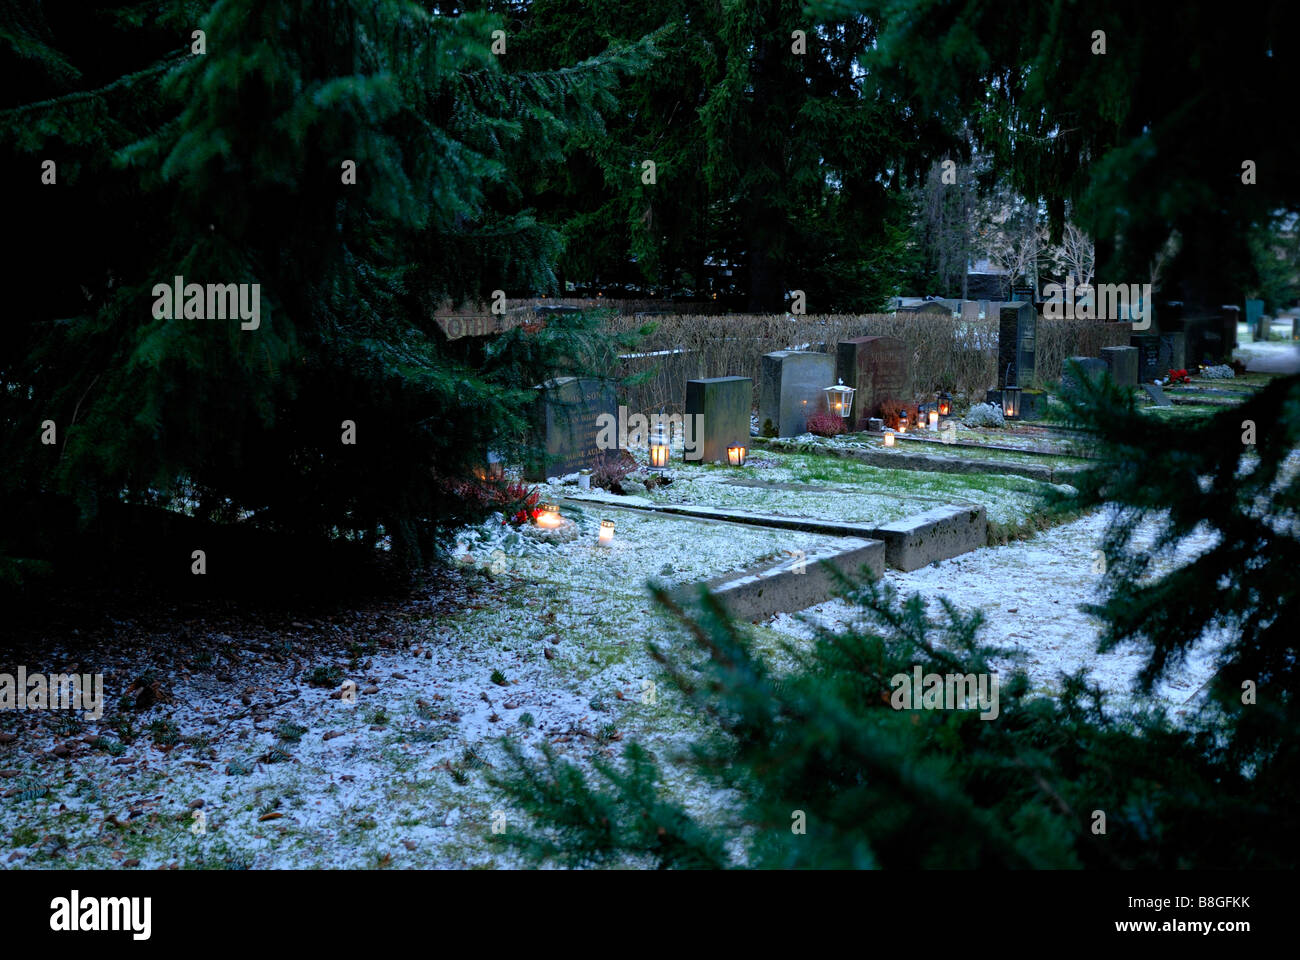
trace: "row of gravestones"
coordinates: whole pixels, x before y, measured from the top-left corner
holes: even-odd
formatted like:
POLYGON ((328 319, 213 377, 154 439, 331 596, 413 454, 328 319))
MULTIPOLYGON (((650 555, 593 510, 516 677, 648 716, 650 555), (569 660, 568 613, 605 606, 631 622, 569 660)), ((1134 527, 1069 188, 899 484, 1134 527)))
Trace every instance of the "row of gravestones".
MULTIPOLYGON (((533 412, 534 433, 541 455, 525 466, 525 479, 533 480, 564 476, 586 469, 595 469, 620 446, 628 432, 629 413, 617 405, 614 381, 601 379, 565 377, 551 380, 537 387, 538 395, 533 412)), ((687 381, 685 415, 691 427, 692 458, 704 463, 727 459, 727 448, 733 444, 749 445, 752 378, 722 377, 687 381)))
MULTIPOLYGON (((764 355, 760 364, 759 433, 785 438, 806 433, 809 415, 827 410, 826 388, 838 381, 854 389, 853 420, 857 428, 889 407, 908 403, 914 397, 906 342, 887 336, 867 336, 837 342, 835 352, 777 351, 764 355)), ((530 463, 524 474, 530 479, 561 476, 597 466, 608 453, 597 442, 602 433, 602 415, 620 421, 613 382, 572 377, 549 381, 541 386, 534 419, 546 460, 530 463)), ((1170 332, 1133 335, 1129 346, 1102 347, 1099 357, 1075 357, 1088 375, 1107 370, 1118 385, 1132 387, 1166 377, 1169 370, 1185 369, 1187 357, 1221 356, 1235 348, 1237 310, 1227 307, 1220 317, 1183 318, 1176 304, 1161 308, 1162 325, 1170 332)), ((685 415, 699 417, 700 433, 695 439, 701 462, 725 461, 729 444, 746 443, 750 433, 751 377, 723 377, 687 381, 685 415)), ((1009 385, 1027 386, 1034 378, 1037 310, 1030 302, 1003 305, 999 312, 998 389, 989 391, 987 401, 1001 404, 1001 389, 1009 385)), ((1034 418, 1037 393, 1022 393, 1022 417, 1034 418)))
MULTIPOLYGON (((839 342, 835 354, 799 351, 779 351, 763 355, 760 372, 760 424, 768 425, 765 433, 791 437, 805 432, 809 415, 826 411, 826 389, 838 379, 855 390, 854 414, 858 422, 891 402, 911 399, 911 383, 906 344, 892 337, 863 337, 839 342)), ((614 434, 622 436, 628 413, 619 410, 612 381, 566 377, 540 384, 533 414, 537 444, 543 456, 526 465, 525 477, 534 481, 596 468, 613 448, 599 439, 610 436, 609 424, 618 424, 614 434)), ((753 379, 736 376, 687 380, 684 414, 699 426, 692 438, 700 462, 726 461, 728 445, 749 443, 753 379)))

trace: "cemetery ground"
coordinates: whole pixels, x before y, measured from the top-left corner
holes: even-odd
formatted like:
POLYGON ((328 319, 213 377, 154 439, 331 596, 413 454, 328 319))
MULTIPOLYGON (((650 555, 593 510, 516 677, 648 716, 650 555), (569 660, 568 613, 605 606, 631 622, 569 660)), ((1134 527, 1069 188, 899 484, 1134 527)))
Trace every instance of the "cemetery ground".
MULTIPOLYGON (((906 593, 951 597, 961 609, 983 608, 988 617, 984 640, 1020 653, 995 662, 999 670, 1025 669, 1036 693, 1056 694, 1061 672, 1085 668, 1105 689, 1123 699, 1140 660, 1135 650, 1096 654, 1097 624, 1077 607, 1091 598, 1105 513, 1053 519, 1037 497, 1050 481, 1008 473, 899 469, 828 454, 830 448, 878 449, 879 438, 856 436, 755 447, 743 468, 683 463, 674 450, 670 484, 632 487, 632 496, 579 490, 573 478, 542 486, 580 532, 571 543, 539 543, 495 518, 446 544, 456 561, 409 594, 342 611, 330 608, 264 616, 211 609, 117 606, 73 635, 58 617, 20 641, 17 662, 48 664, 51 673, 104 664, 107 707, 99 721, 53 712, 4 714, 0 722, 0 824, 7 868, 95 867, 182 868, 498 867, 524 865, 492 835, 494 817, 511 830, 520 820, 486 780, 503 763, 503 735, 535 748, 544 742, 582 766, 617 758, 623 742, 636 739, 663 761, 665 790, 707 818, 728 821, 728 796, 697 780, 679 757, 703 730, 699 718, 685 709, 648 653, 648 642, 680 650, 690 664, 703 656, 653 608, 644 584, 688 585, 843 542, 829 534, 665 513, 688 504, 725 513, 882 523, 942 504, 979 504, 991 523, 986 545, 910 572, 886 568, 884 579, 906 593), (596 544, 601 519, 616 521, 613 544, 596 544), (349 679, 358 686, 353 703, 340 690, 349 679)), ((1001 430, 960 430, 953 445, 907 440, 889 454, 907 456, 911 444, 955 462, 1072 467, 1080 452, 1070 437, 1024 424, 1001 430)), ((749 626, 760 649, 781 664, 785 645, 805 643, 814 624, 844 621, 854 612, 833 598, 802 611, 782 613, 749 626)), ((1156 701, 1176 712, 1195 697, 1212 673, 1212 638, 1155 690, 1156 701)), ((1198 404, 1146 409, 1143 416, 1205 416, 1221 408, 1198 404)), ((1190 557, 1163 557, 1165 568, 1190 557)))

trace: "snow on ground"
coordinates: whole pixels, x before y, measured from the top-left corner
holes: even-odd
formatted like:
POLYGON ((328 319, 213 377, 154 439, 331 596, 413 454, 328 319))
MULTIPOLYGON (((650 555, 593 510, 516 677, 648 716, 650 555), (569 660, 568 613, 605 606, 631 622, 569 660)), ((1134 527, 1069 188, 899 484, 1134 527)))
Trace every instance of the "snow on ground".
POLYGON ((28 670, 60 673, 79 659, 83 671, 105 669, 108 710, 98 722, 47 712, 4 715, 0 753, 0 827, 6 867, 208 866, 321 868, 515 866, 515 857, 490 841, 492 819, 500 810, 516 825, 519 817, 483 782, 486 768, 503 762, 499 738, 509 733, 533 752, 544 741, 580 765, 615 756, 627 738, 654 749, 664 768, 666 790, 703 814, 719 808, 719 797, 674 757, 700 733, 647 653, 647 640, 671 644, 644 588, 647 578, 670 584, 705 579, 801 548, 811 553, 831 537, 567 505, 562 510, 582 528, 577 542, 540 545, 495 522, 460 533, 460 591, 424 616, 417 607, 405 635, 348 654, 345 647, 295 648, 224 636, 199 667, 160 661, 159 644, 142 643, 129 654, 50 644, 28 670), (130 679, 156 667, 174 702, 124 711, 118 704, 130 679), (617 520, 613 546, 596 546, 599 518, 617 520), (312 686, 313 673, 335 667, 326 686, 312 686), (356 683, 354 703, 339 694, 344 679, 356 683))
POLYGON ((1235 354, 1246 364, 1248 373, 1290 374, 1300 372, 1300 343, 1289 341, 1263 341, 1251 343, 1240 342, 1235 354))
MULTIPOLYGON (((1092 679, 1122 702, 1144 660, 1140 649, 1118 649, 1105 655, 1095 652, 1100 623, 1079 609, 1078 605, 1099 599, 1094 590, 1102 577, 1093 571, 1093 553, 1099 548, 1107 521, 1106 513, 1099 511, 1024 541, 986 548, 910 572, 887 570, 884 578, 905 594, 919 593, 926 597, 931 615, 940 615, 937 597, 945 595, 964 611, 982 607, 987 617, 981 639, 989 645, 1016 649, 1024 658, 993 660, 1000 671, 1023 665, 1035 691, 1049 696, 1060 692, 1059 674, 1086 667, 1092 679)), ((1211 677, 1216 638, 1209 638, 1198 646, 1188 660, 1153 691, 1156 699, 1167 706, 1181 706, 1211 677)), ((783 614, 773 619, 772 627, 798 637, 811 637, 810 623, 833 625, 850 622, 856 610, 836 599, 795 615, 783 614)), ((1158 572, 1184 562, 1213 544, 1211 535, 1196 535, 1182 545, 1180 558, 1164 558, 1155 568, 1158 572)))

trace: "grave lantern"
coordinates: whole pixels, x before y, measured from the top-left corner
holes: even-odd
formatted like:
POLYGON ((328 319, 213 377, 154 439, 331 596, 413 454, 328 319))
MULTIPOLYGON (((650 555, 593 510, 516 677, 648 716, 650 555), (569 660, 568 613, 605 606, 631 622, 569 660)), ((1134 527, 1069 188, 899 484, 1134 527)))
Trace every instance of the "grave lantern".
POLYGON ((895 447, 895 436, 894 431, 887 429, 883 433, 883 445, 886 447, 895 447))
POLYGON ((668 441, 663 432, 663 426, 659 426, 651 437, 649 445, 650 469, 661 470, 666 468, 668 460, 669 448, 668 441))
POLYGON ((1002 402, 1004 417, 1009 420, 1020 419, 1022 389, 1017 386, 1009 386, 1003 387, 1002 396, 1002 402))
POLYGON ((855 389, 844 385, 840 378, 835 386, 824 388, 827 398, 827 407, 828 411, 846 420, 850 417, 855 389))
POLYGON ((906 410, 899 410, 897 418, 898 422, 897 431, 899 433, 905 434, 908 426, 908 415, 906 410))
POLYGON ((546 503, 541 505, 537 521, 538 526, 549 528, 559 527, 562 522, 558 505, 553 503, 546 503))
POLYGON ((728 461, 732 466, 744 466, 747 454, 747 449, 744 445, 738 444, 732 444, 727 447, 728 461))
POLYGON ((602 545, 610 545, 613 541, 615 529, 615 522, 611 520, 601 520, 600 525, 599 538, 598 542, 602 545))
POLYGON ((938 408, 938 414, 942 417, 950 416, 952 411, 951 396, 947 391, 941 391, 937 394, 938 408))
POLYGON ((937 409, 931 408, 928 412, 928 426, 930 430, 937 430, 940 413, 937 409))

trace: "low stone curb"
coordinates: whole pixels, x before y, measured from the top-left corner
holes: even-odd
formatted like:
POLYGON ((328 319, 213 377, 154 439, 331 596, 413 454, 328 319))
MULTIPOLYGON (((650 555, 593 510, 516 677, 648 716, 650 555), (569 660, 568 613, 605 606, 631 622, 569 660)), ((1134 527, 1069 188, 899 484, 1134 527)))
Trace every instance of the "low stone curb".
MULTIPOLYGON (((783 612, 803 610, 831 599, 839 582, 832 570, 851 577, 858 576, 865 565, 876 578, 884 572, 886 545, 879 540, 851 540, 833 548, 827 547, 809 554, 776 561, 754 570, 726 574, 707 582, 706 586, 732 616, 744 621, 762 621, 783 612)), ((690 601, 698 590, 698 583, 677 588, 674 592, 679 601, 690 601)))
POLYGON ((1066 483, 1081 467, 1053 468, 1047 465, 1033 464, 1020 464, 989 460, 962 459, 907 452, 900 449, 839 448, 810 444, 768 440, 763 445, 779 452, 809 453, 851 459, 881 468, 962 474, 998 474, 1019 476, 1051 483, 1066 483))
POLYGON ((890 566, 905 572, 915 570, 934 562, 963 554, 987 545, 987 520, 984 507, 975 505, 968 506, 952 505, 933 508, 922 513, 875 528, 874 536, 884 541, 886 548, 886 559, 890 566))
MULTIPOLYGON (((725 521, 834 536, 883 541, 885 545, 884 563, 904 571, 910 571, 935 561, 959 555, 987 545, 987 520, 984 506, 970 504, 944 504, 881 526, 849 522, 775 516, 768 514, 739 513, 712 508, 657 504, 652 506, 628 505, 627 509, 725 521)), ((583 502, 581 498, 573 497, 576 502, 583 502)))

